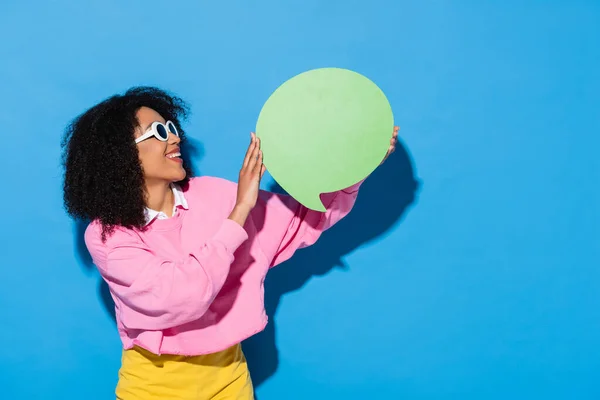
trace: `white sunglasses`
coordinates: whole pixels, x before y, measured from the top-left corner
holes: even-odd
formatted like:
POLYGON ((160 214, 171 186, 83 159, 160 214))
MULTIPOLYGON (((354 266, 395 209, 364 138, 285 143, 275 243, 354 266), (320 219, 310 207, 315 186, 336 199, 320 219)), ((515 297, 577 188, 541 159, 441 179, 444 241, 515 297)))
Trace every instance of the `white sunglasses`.
POLYGON ((173 122, 168 121, 164 124, 156 121, 157 122, 153 122, 149 130, 141 136, 135 140, 136 144, 151 137, 155 137, 161 141, 167 141, 170 133, 174 134, 175 136, 179 137, 179 133, 173 122))

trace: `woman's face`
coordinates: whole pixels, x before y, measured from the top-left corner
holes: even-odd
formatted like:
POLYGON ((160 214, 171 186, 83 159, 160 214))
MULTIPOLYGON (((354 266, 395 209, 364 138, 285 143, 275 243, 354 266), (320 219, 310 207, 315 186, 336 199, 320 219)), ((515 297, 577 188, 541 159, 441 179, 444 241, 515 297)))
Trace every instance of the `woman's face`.
MULTIPOLYGON (((168 141, 161 141, 153 136, 137 144, 140 161, 146 184, 159 183, 165 182, 166 183, 178 182, 185 178, 186 174, 180 152, 180 138, 170 131, 168 141)), ((134 133, 135 138, 140 137, 150 129, 153 122, 157 122, 166 123, 165 119, 154 110, 146 107, 141 107, 136 114, 139 124, 134 133)))

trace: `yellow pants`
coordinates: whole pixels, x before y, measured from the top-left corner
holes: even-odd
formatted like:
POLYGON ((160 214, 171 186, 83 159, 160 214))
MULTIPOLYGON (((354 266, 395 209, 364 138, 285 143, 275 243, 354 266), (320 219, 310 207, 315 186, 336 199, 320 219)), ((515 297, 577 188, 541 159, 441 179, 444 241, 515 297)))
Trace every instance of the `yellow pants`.
POLYGON ((212 354, 192 357, 171 355, 163 355, 159 356, 138 347, 123 351, 121 368, 119 372, 119 380, 116 390, 116 396, 118 400, 209 400, 250 400, 254 399, 252 384, 240 343, 226 350, 212 354))

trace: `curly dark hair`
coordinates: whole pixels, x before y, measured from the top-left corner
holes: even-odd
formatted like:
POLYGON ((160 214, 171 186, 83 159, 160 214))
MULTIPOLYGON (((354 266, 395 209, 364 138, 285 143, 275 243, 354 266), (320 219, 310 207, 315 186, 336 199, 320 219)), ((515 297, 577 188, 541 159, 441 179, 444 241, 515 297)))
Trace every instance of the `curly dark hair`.
MULTIPOLYGON (((75 118, 67 127, 62 142, 62 162, 65 169, 63 188, 63 195, 65 207, 68 214, 75 219, 100 222, 102 226, 102 239, 113 232, 116 226, 143 229, 145 222, 146 195, 143 174, 139 159, 138 150, 134 140, 134 130, 140 125, 135 115, 139 109, 144 106, 154 110, 167 120, 174 121, 180 134, 182 153, 186 142, 185 134, 179 121, 186 119, 189 113, 188 105, 181 99, 155 87, 135 87, 130 89, 123 95, 115 95, 99 103, 75 118)), ((185 185, 192 175, 189 163, 184 163, 187 177, 178 184, 185 185)))

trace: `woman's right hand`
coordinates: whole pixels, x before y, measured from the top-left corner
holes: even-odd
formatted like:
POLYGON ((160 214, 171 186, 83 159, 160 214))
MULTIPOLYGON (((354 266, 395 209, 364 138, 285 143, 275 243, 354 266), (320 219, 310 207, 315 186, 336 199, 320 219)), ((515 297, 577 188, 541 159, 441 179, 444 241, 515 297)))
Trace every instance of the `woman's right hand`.
POLYGON ((230 218, 243 226, 247 217, 256 204, 259 192, 260 182, 265 171, 263 163, 262 152, 260 149, 260 140, 253 132, 251 135, 251 142, 246 153, 239 175, 236 204, 230 218))

